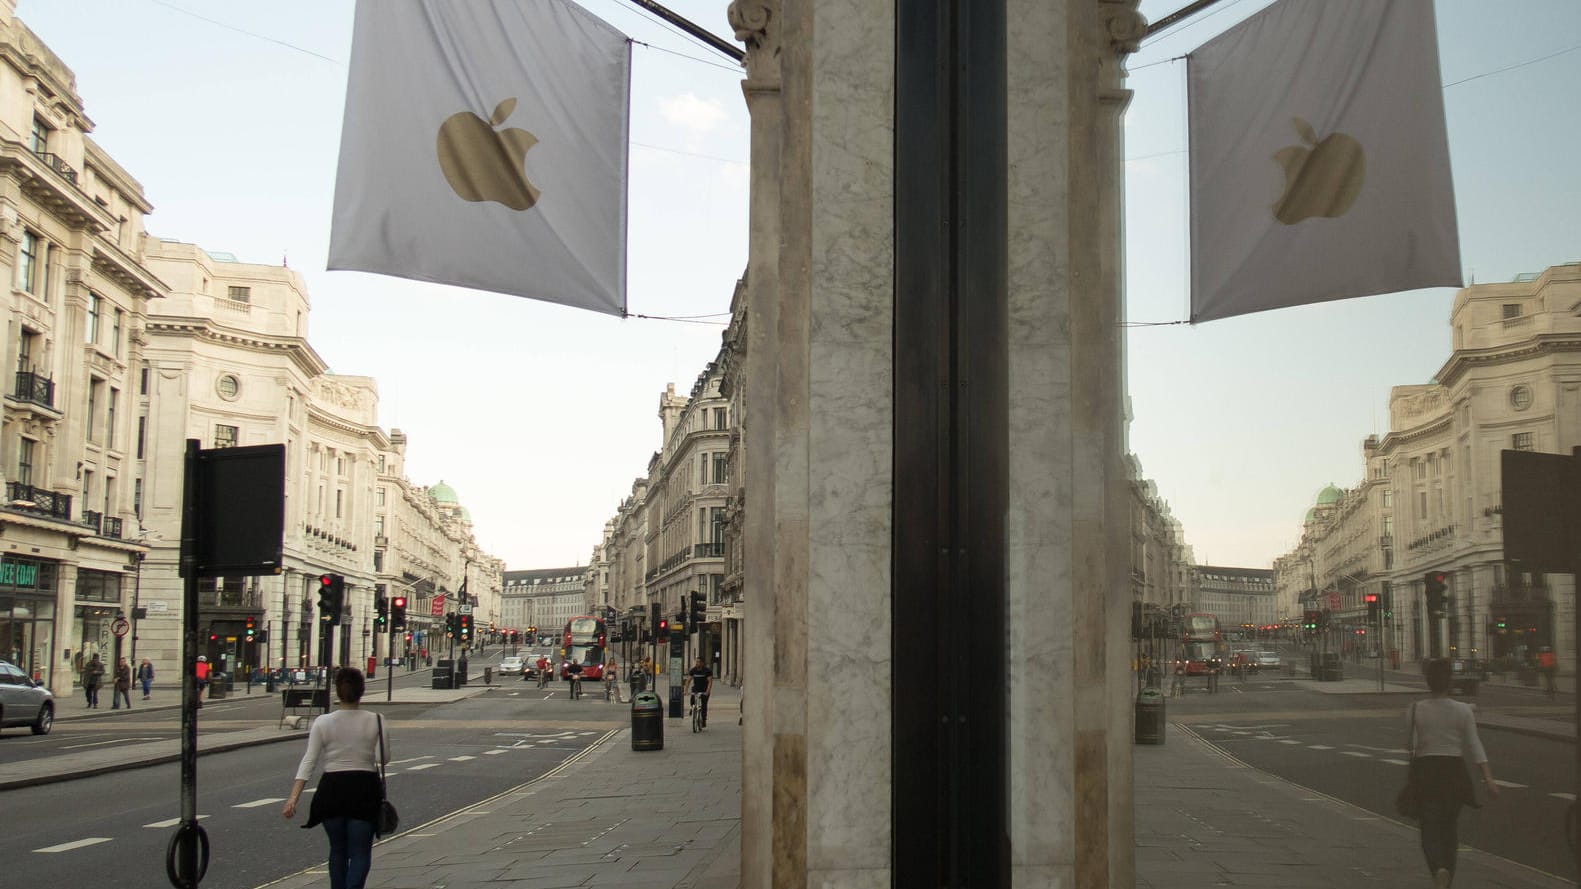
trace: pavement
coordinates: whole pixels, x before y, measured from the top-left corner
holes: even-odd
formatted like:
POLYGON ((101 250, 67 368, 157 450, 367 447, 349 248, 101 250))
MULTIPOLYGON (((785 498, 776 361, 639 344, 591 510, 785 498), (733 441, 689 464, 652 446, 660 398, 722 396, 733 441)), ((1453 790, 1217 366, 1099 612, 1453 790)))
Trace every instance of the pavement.
MULTIPOLYGON (((474 889, 620 886, 624 889, 726 889, 740 886, 740 809, 742 730, 738 725, 740 690, 716 685, 709 729, 693 735, 683 719, 664 719, 665 745, 660 751, 632 751, 629 727, 617 729, 544 776, 377 843, 369 889, 474 889)), ((1416 828, 1259 771, 1209 745, 1186 725, 1168 724, 1165 744, 1135 746, 1136 886, 1142 889, 1204 889, 1223 886, 1304 887, 1430 886, 1421 859, 1416 828)), ((1461 849, 1457 885, 1510 889, 1558 889, 1575 884, 1485 852, 1461 849)), ((1574 741, 1573 721, 1481 712, 1478 720, 1488 728, 1530 732, 1574 741)), ((227 744, 300 738, 303 732, 263 729, 203 736, 205 753, 227 744)), ((1376 678, 1321 683, 1295 679, 1323 694, 1379 694, 1376 678)), ((267 884, 268 889, 317 889, 327 880, 321 865, 267 884)), ((112 755, 124 769, 155 753, 162 742, 88 754, 96 761, 112 755)), ((1421 695, 1424 689, 1404 674, 1386 680, 1384 693, 1421 695)), ((54 769, 55 764, 36 760, 0 767, 0 784, 18 771, 54 769)), ((406 702, 398 688, 397 703, 437 703, 417 699, 430 689, 411 689, 406 702)), ((464 697, 484 691, 472 686, 444 694, 464 697)))

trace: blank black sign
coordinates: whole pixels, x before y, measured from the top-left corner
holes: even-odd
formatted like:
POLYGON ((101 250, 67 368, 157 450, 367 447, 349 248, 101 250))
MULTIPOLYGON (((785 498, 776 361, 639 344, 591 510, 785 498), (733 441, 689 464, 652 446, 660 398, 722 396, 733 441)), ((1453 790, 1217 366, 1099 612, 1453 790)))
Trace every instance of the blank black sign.
POLYGON ((1575 570, 1575 559, 1581 538, 1578 534, 1578 482, 1581 478, 1573 456, 1504 449, 1501 453, 1503 534, 1506 559, 1519 570, 1567 574, 1575 570))
POLYGON ((283 444, 200 450, 198 454, 197 481, 197 541, 196 576, 279 574, 283 560, 284 490, 285 448, 283 444))

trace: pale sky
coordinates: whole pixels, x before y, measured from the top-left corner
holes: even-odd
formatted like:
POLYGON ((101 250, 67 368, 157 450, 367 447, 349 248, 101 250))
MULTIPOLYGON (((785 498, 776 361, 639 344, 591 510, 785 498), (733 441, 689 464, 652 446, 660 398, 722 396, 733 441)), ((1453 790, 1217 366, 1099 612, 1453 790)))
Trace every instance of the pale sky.
MULTIPOLYGON (((659 446, 658 397, 668 382, 684 394, 718 349, 722 325, 615 318, 538 302, 365 274, 324 271, 353 6, 350 0, 20 0, 17 14, 75 71, 96 140, 142 183, 154 209, 148 231, 265 264, 287 260, 307 278, 312 307, 309 341, 335 372, 375 377, 381 393, 379 422, 409 434, 408 473, 416 484, 449 483, 472 513, 479 542, 515 570, 584 564, 621 499, 659 446)), ((1132 449, 1184 525, 1201 562, 1263 568, 1297 540, 1301 517, 1321 486, 1360 479, 1360 439, 1387 430, 1387 389, 1429 379, 1448 357, 1449 288, 1292 309, 1201 325, 1132 328, 1128 338, 1132 449)), ((1574 96, 1581 91, 1581 4, 1571 0, 1438 0, 1442 83, 1489 75, 1445 90, 1464 264, 1479 282, 1499 281, 1581 257, 1581 166, 1573 158, 1581 137, 1574 96)), ((631 313, 664 316, 723 314, 746 259, 748 124, 737 67, 621 0, 582 0, 583 6, 646 45, 634 47, 628 293, 631 313)), ((1215 12, 1175 29, 1133 57, 1126 131, 1128 316, 1132 322, 1181 321, 1187 314, 1184 63, 1169 61, 1266 5, 1266 0, 1223 0, 1215 12)), ((728 39, 724 0, 671 0, 668 6, 728 39)), ((1158 19, 1185 0, 1144 0, 1143 13, 1158 19)))

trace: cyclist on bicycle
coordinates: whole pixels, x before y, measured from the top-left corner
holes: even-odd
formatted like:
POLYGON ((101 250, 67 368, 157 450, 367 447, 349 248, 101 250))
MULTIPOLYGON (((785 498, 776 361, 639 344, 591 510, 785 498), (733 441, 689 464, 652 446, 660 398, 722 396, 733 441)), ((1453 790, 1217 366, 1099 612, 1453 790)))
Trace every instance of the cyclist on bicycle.
POLYGON ((708 702, 713 682, 713 674, 702 657, 698 657, 694 666, 688 672, 691 682, 691 691, 694 696, 700 696, 701 719, 702 725, 706 727, 708 702))
POLYGON ((580 697, 580 678, 582 671, 582 665, 574 659, 567 661, 565 668, 570 684, 570 694, 571 698, 575 699, 580 697))

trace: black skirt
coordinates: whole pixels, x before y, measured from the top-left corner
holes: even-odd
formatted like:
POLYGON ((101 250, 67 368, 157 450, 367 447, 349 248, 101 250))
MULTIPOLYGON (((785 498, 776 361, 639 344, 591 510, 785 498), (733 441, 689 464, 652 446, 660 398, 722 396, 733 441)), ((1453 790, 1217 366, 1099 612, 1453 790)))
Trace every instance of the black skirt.
POLYGON ((1481 808, 1476 798, 1465 761, 1460 756, 1425 756, 1413 759, 1410 766, 1410 780, 1417 791, 1425 810, 1457 812, 1462 805, 1481 808))
POLYGON ((302 828, 311 828, 329 818, 344 817, 376 823, 383 796, 377 771, 327 771, 322 777, 309 808, 309 818, 302 828))

